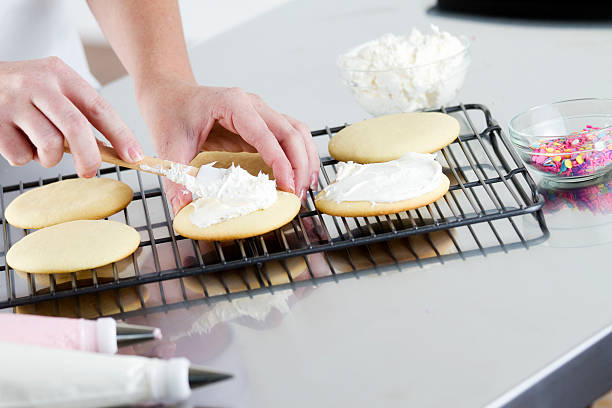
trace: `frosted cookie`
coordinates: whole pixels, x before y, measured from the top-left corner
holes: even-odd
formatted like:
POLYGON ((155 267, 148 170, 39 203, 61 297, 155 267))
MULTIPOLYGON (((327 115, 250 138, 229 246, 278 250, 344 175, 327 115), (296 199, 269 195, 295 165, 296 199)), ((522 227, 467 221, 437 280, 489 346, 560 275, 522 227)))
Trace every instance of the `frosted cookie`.
POLYGON ((298 214, 300 207, 300 199, 295 195, 287 192, 277 191, 277 199, 271 206, 247 214, 232 218, 202 228, 192 223, 192 216, 198 204, 198 199, 185 207, 174 218, 174 228, 177 233, 188 238, 199 240, 216 240, 220 241, 246 238, 263 234, 281 227, 291 221, 298 214))
POLYGON ((437 200, 446 194, 450 185, 449 179, 443 174, 441 165, 435 160, 435 156, 430 154, 407 153, 399 159, 383 163, 363 164, 338 162, 336 180, 320 192, 315 199, 315 204, 318 210, 324 213, 336 216, 363 217, 396 213, 421 207, 437 200))
POLYGON ((140 234, 132 227, 115 221, 99 220, 78 220, 52 226, 39 230, 27 235, 11 247, 6 255, 6 261, 13 269, 29 273, 64 273, 80 271, 100 267, 122 259, 133 253, 138 247, 140 243, 140 234))
POLYGON ((257 171, 257 176, 253 175, 235 163, 231 163, 229 168, 217 168, 211 163, 200 166, 197 177, 190 175, 187 167, 180 165, 174 165, 169 169, 161 171, 168 179, 183 184, 197 199, 181 210, 174 219, 175 232, 189 238, 205 240, 227 240, 250 237, 268 232, 288 223, 299 212, 300 200, 293 194, 277 191, 275 181, 269 179, 268 175, 257 171))
POLYGON ((5 212, 5 218, 10 224, 20 228, 31 229, 38 229, 69 221, 86 219, 92 220, 105 218, 123 209, 131 202, 133 195, 132 189, 126 184, 116 180, 105 178, 77 178, 59 181, 30 190, 22 194, 10 203, 5 212))
POLYGON ((263 173, 268 175, 270 179, 274 179, 272 170, 263 160, 259 153, 241 152, 207 151, 198 154, 190 163, 191 166, 200 167, 205 164, 216 162, 213 167, 220 168, 229 168, 232 164, 237 165, 244 169, 252 175, 257 176, 260 171, 263 173))
POLYGON ((383 162, 397 159, 408 152, 429 153, 437 151, 453 142, 459 135, 460 126, 458 121, 450 115, 434 112, 420 112, 416 113, 405 113, 382 116, 355 123, 343 129, 331 138, 328 145, 329 152, 332 157, 340 161, 353 161, 359 163, 370 163, 383 162))

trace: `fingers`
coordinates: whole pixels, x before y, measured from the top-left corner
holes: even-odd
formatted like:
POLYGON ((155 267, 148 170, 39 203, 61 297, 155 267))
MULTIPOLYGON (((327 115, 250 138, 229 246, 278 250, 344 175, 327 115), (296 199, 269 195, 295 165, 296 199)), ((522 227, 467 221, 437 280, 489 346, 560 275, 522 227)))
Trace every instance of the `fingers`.
POLYGON ((174 214, 175 215, 184 207, 189 204, 192 200, 192 195, 183 185, 172 182, 165 178, 163 180, 164 188, 165 192, 174 214))
POLYGON ((35 156, 38 162, 44 167, 52 167, 59 163, 63 156, 64 152, 64 137, 52 123, 35 107, 31 106, 15 120, 15 125, 21 129, 35 147, 35 156))
POLYGON ((317 148, 309 128, 304 124, 288 115, 284 115, 289 122, 299 133, 303 138, 309 161, 309 185, 311 189, 316 190, 318 186, 318 180, 320 165, 320 161, 317 148))
POLYGON ((294 174, 292 166, 275 136, 270 130, 260 115, 250 103, 243 103, 240 109, 236 109, 230 116, 230 124, 236 131, 240 135, 259 152, 263 159, 272 169, 278 186, 282 190, 296 193, 296 188, 294 181, 294 174))
POLYGON ((98 147, 89 123, 83 114, 62 94, 48 93, 33 97, 33 103, 55 126, 62 134, 66 140, 74 157, 75 167, 80 177, 94 177, 101 164, 101 159, 98 147))
POLYGON ((60 84, 61 89, 64 94, 88 120, 89 122, 105 136, 115 149, 123 160, 130 162, 136 162, 142 160, 143 156, 143 152, 139 143, 131 131, 112 106, 86 81, 70 68, 66 66, 61 73, 63 80, 60 84))
POLYGON ((263 103, 256 106, 257 110, 266 123, 267 127, 273 132, 279 142, 291 164, 294 174, 294 178, 296 193, 301 199, 305 199, 305 191, 308 187, 310 180, 309 157, 303 139, 298 130, 294 128, 284 116, 274 111, 263 103))
MULTIPOLYGON (((91 128, 92 124, 98 128, 117 150, 122 159, 132 162, 142 159, 142 151, 138 143, 125 124, 107 102, 83 79, 73 70, 55 56, 37 60, 2 64, 0 68, 0 125, 18 130, 19 138, 11 130, 11 139, 18 140, 15 146, 28 146, 22 156, 37 160, 45 167, 53 166, 58 163, 63 155, 64 140, 68 143, 73 154, 77 173, 84 178, 94 176, 101 163, 99 151, 91 128)), ((15 163, 17 159, 13 152, 14 146, 7 146, 4 147, 15 163)))
POLYGON ((4 125, 0 127, 0 154, 13 166, 22 166, 26 164, 34 158, 34 150, 32 145, 24 134, 18 129, 11 126, 4 125))
MULTIPOLYGON (((160 157, 179 163, 187 164, 194 158, 198 141, 194 138, 184 137, 177 144, 176 139, 166 138, 162 140, 158 139, 154 139, 156 150, 160 157)), ((183 185, 172 182, 164 177, 163 183, 165 194, 175 216, 180 210, 192 201, 192 195, 183 185)), ((166 135, 170 134, 175 135, 179 135, 182 129, 165 129, 156 129, 156 134, 166 135)))

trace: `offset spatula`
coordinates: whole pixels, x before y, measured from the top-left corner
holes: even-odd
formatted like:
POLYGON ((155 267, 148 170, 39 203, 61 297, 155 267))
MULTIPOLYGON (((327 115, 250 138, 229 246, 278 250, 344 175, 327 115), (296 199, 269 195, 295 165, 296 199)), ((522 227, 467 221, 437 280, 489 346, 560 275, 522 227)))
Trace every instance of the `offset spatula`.
MULTIPOLYGON (((121 159, 114 148, 107 146, 99 145, 99 148, 102 161, 108 163, 145 172, 162 176, 166 176, 163 171, 169 169, 173 166, 183 166, 186 170, 187 174, 197 178, 198 181, 207 182, 216 179, 221 178, 223 174, 223 169, 219 169, 209 166, 195 167, 171 161, 153 157, 145 156, 141 161, 134 163, 127 162, 121 159), (142 168, 143 164, 146 168, 142 168)), ((69 146, 65 145, 64 149, 66 153, 71 153, 69 146)))

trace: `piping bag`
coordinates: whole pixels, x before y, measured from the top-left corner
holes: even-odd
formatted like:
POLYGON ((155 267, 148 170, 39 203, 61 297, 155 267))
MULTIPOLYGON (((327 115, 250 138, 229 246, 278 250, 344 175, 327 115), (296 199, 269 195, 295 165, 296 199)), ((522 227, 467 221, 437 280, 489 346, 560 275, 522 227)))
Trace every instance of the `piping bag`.
POLYGON ((0 359, 2 366, 0 373, 0 408, 31 407, 112 407, 155 402, 165 404, 176 404, 190 397, 191 388, 231 378, 231 375, 215 372, 191 365, 186 358, 176 358, 165 360, 135 356, 111 355, 27 345, 5 342, 0 342, 0 359))
POLYGON ((47 317, 31 315, 20 315, 9 313, 0 313, 0 341, 4 341, 66 349, 71 349, 112 354, 116 353, 118 348, 144 341, 161 339, 161 332, 158 328, 136 325, 131 325, 115 321, 111 318, 100 318, 96 320, 79 319, 56 317, 47 317))

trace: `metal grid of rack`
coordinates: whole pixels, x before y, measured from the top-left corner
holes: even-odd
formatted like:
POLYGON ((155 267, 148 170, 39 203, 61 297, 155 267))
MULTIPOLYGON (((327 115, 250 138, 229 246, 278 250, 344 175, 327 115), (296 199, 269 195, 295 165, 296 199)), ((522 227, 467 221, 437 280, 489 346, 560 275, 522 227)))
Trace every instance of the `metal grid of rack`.
MULTIPOLYGON (((123 313, 157 304, 161 306, 241 292, 250 294, 257 290, 338 276, 345 272, 352 272, 405 263, 442 262, 448 257, 467 257, 475 254, 484 255, 490 250, 509 250, 515 247, 526 248, 547 238, 548 233, 541 209, 544 200, 538 193, 534 182, 498 125, 484 106, 470 103, 440 110, 453 115, 462 123, 461 135, 455 142, 440 151, 438 157, 452 185, 443 198, 422 208, 386 216, 349 218, 328 216, 317 211, 313 204, 316 192, 310 191, 305 205, 293 221, 280 229, 261 236, 227 242, 196 242, 174 234, 171 215, 159 177, 124 168, 114 167, 100 170, 99 175, 124 181, 134 188, 134 200, 125 210, 108 218, 131 224, 140 232, 142 241, 137 252, 126 259, 107 267, 84 273, 57 274, 43 277, 20 273, 6 266, 4 256, 10 245, 31 231, 16 229, 2 220, 3 231, 0 264, 0 308, 28 305, 37 313, 66 314, 62 308, 69 307, 77 315, 90 316, 123 313), (526 233, 517 219, 529 217, 535 227, 526 233), (53 303, 51 310, 44 311, 42 306, 53 303), (105 304, 110 296, 113 304, 110 308, 105 304), (71 303, 68 307, 59 303, 58 299, 71 303)), ((1 187, 0 206, 3 212, 7 204, 22 191, 77 175, 71 175, 1 187)), ((322 156, 319 188, 323 188, 334 179, 336 160, 322 156)), ((345 126, 313 131, 314 137, 330 137, 345 126)))

